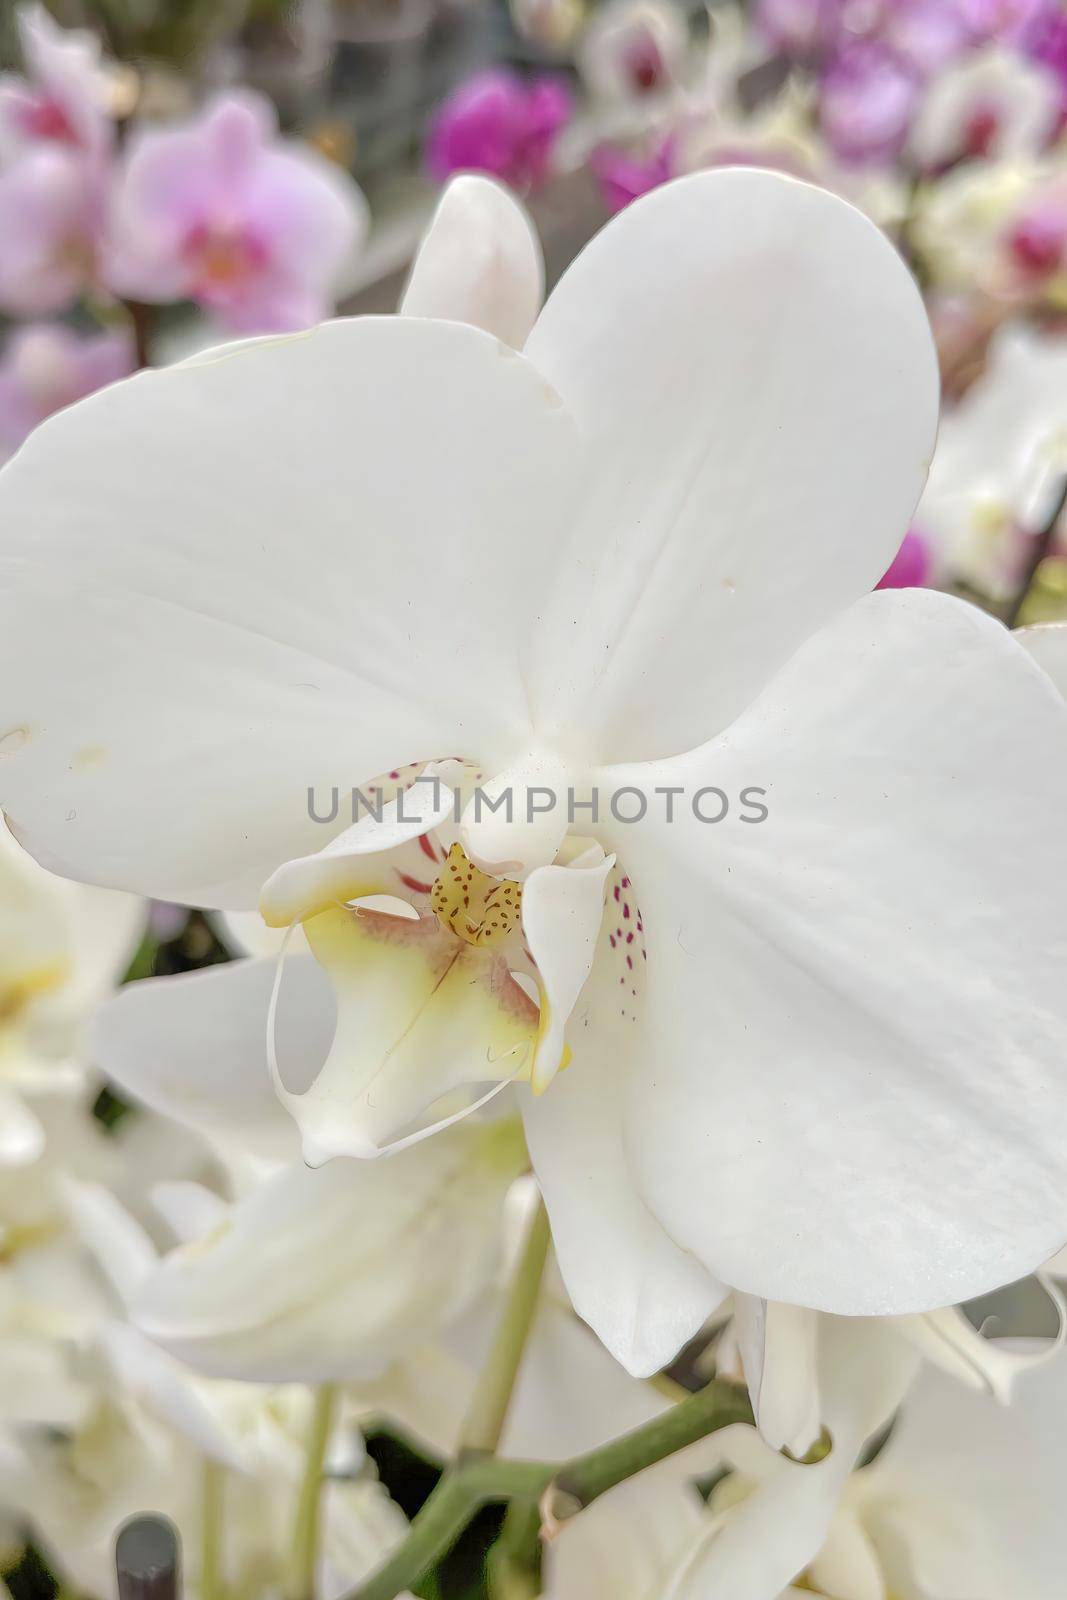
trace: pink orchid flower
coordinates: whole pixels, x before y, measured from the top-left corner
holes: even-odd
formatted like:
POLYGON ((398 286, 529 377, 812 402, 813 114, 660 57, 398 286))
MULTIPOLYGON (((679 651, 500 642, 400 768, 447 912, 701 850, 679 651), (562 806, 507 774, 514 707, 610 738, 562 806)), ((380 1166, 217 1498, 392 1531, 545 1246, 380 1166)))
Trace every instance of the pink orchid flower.
POLYGON ((572 115, 572 99, 567 87, 555 78, 542 76, 527 83, 515 73, 494 69, 474 75, 440 106, 431 128, 427 146, 427 163, 432 176, 441 183, 457 172, 480 170, 523 190, 537 187, 548 175, 557 138, 572 115))
POLYGON ((107 280, 123 297, 157 303, 189 298, 215 314, 231 329, 250 332, 295 330, 316 323, 332 310, 342 279, 366 228, 367 210, 362 192, 347 174, 313 150, 279 138, 274 113, 266 101, 250 93, 232 93, 216 100, 188 123, 144 132, 132 140, 115 184, 107 280))
POLYGON ((41 4, 21 7, 16 18, 25 74, 0 74, 0 156, 9 158, 44 144, 98 158, 112 146, 113 124, 109 111, 109 79, 102 65, 99 42, 91 32, 59 28, 41 4))
POLYGON ((20 327, 10 335, 0 357, 0 458, 13 452, 32 431, 51 414, 134 371, 133 343, 125 332, 107 331, 84 335, 60 324, 36 323, 20 327))
POLYGON ((0 177, 0 311, 17 316, 40 316, 64 310, 95 282, 104 204, 101 179, 94 165, 82 156, 54 145, 43 145, 25 154, 0 177))

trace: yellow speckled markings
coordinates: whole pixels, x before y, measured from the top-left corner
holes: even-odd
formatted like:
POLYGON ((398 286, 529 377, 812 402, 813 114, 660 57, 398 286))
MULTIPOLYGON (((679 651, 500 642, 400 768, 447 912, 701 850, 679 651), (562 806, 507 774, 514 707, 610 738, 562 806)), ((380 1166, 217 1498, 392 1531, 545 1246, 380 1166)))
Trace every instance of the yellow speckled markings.
POLYGON ((470 861, 460 844, 456 842, 452 846, 432 889, 431 906, 439 921, 465 942, 477 948, 488 949, 500 948, 521 925, 522 887, 517 882, 497 879, 485 874, 470 861))

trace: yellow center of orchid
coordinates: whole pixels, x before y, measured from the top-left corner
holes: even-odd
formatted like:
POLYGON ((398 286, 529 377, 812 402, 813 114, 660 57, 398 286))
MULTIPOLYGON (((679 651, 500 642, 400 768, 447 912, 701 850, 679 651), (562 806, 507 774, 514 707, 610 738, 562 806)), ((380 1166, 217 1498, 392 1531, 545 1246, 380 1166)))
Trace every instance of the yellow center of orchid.
POLYGON ((6 981, 0 981, 0 1025, 14 1022, 35 997, 56 987, 65 979, 66 971, 63 963, 57 963, 6 981))
POLYGON ((442 869, 432 887, 431 906, 440 923, 468 944, 481 949, 500 948, 521 925, 522 886, 513 880, 493 878, 471 862, 460 844, 456 842, 451 846, 442 869))

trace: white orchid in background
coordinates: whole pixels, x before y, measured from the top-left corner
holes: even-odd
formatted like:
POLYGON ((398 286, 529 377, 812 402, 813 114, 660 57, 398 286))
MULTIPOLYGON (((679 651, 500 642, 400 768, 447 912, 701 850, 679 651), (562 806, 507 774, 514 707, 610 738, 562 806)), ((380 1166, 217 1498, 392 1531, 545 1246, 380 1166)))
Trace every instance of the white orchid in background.
MULTIPOLYGON (((183 978, 146 980, 129 986, 101 1013, 95 1035, 96 1056, 123 1094, 182 1123, 207 1139, 244 1188, 235 1205, 219 1209, 202 1239, 169 1255, 130 1292, 135 1321, 158 1342, 208 1374, 272 1381, 379 1378, 466 1310, 493 1280, 500 1249, 500 1217, 506 1191, 527 1160, 515 1110, 490 1123, 470 1123, 384 1163, 341 1159, 316 1172, 302 1165, 296 1128, 273 1092, 265 1064, 263 1022, 274 977, 274 962, 252 959, 183 978)), ((328 982, 310 954, 293 956, 286 971, 296 1003, 281 1027, 278 1047, 287 1071, 311 1076, 330 1046, 333 1006, 328 982)))
POLYGON ((670 0, 611 0, 593 11, 580 43, 578 63, 592 95, 606 101, 632 104, 680 87, 689 63, 688 23, 684 11, 670 0))
MULTIPOLYGON (((313 1154, 376 1151, 477 1100, 484 1085, 519 1077, 528 1138, 573 1303, 635 1372, 662 1366, 729 1292, 854 1314, 912 1314, 972 1297, 1036 1268, 1067 1232, 1062 921, 1044 886, 1067 862, 1067 708, 1001 626, 959 602, 924 591, 868 594, 894 554, 926 475, 936 416, 936 369, 921 301, 894 252, 866 219, 832 195, 771 173, 734 169, 696 175, 650 194, 607 227, 565 275, 518 353, 477 328, 430 317, 366 318, 231 347, 120 384, 46 423, 0 476, 4 541, 0 634, 20 677, 6 676, 0 728, 21 730, 0 793, 34 851, 71 872, 162 897, 298 920, 337 990, 338 1031, 322 1074, 286 1087, 313 1154), (427 801, 327 829, 309 817, 308 789, 406 783, 403 768, 447 759, 441 808, 427 801), (525 823, 525 798, 540 786, 585 801, 629 789, 648 810, 639 826, 562 807, 525 823), (764 788, 768 821, 699 821, 693 795, 764 788), (449 807, 471 781, 515 798, 514 819, 449 807), (152 683, 129 675, 130 652, 152 650, 152 683), (59 632, 80 663, 73 679, 49 643, 59 632), (668 824, 663 791, 682 795, 668 824)), ((264 1026, 265 988, 235 968, 225 1015, 264 1026)), ((306 1001, 286 970, 278 1024, 308 1028, 306 1001)), ((182 1016, 219 1014, 188 981, 182 1016)))
MULTIPOLYGON (((988 1394, 1002 1404, 1010 1404, 1017 1379, 1034 1367, 1059 1356, 1067 1330, 1067 1313, 1061 1291, 1048 1274, 1055 1269, 1055 1257, 1043 1274, 996 1292, 970 1307, 957 1306, 909 1316, 849 1319, 847 1335, 861 1353, 865 1340, 876 1353, 894 1340, 963 1384, 988 1394), (1034 1328, 1046 1330, 1038 1338, 1034 1328)), ((734 1297, 731 1319, 710 1350, 718 1375, 734 1375, 747 1383, 757 1425, 768 1444, 802 1458, 820 1439, 827 1409, 823 1388, 826 1367, 825 1346, 833 1348, 840 1335, 839 1319, 796 1306, 770 1303, 737 1293, 734 1297)))
MULTIPOLYGON (((94 1342, 99 1357, 93 1423, 99 1414, 124 1416, 139 1439, 155 1439, 182 1486, 184 1478, 197 1482, 197 1461, 215 1469, 224 1533, 224 1566, 232 1582, 270 1587, 284 1574, 315 1401, 311 1391, 297 1384, 282 1387, 204 1378, 152 1344, 128 1318, 130 1304, 157 1267, 157 1250, 147 1233, 105 1187, 97 1184, 70 1183, 67 1200, 79 1234, 111 1295, 110 1314, 101 1318, 94 1342)), ((366 1467, 359 1434, 339 1408, 333 1407, 325 1451, 331 1477, 324 1499, 321 1593, 327 1597, 353 1585, 381 1560, 405 1529, 405 1520, 366 1467)), ((158 1186, 157 1205, 184 1244, 210 1248, 208 1234, 225 1226, 225 1204, 195 1184, 169 1183, 158 1186)), ((195 1494, 175 1498, 172 1487, 162 1505, 178 1522, 187 1549, 196 1550, 201 1511, 195 1494)), ((102 1560, 106 1560, 123 1510, 110 1501, 99 1507, 96 1523, 102 1560)), ((126 1509, 143 1510, 152 1503, 151 1490, 130 1488, 141 1497, 126 1509)), ((70 1547, 68 1535, 57 1542, 65 1557, 70 1547)))
POLYGON ((1067 1367, 1062 1354, 1022 1381, 1013 1406, 1004 1408, 929 1368, 914 1382, 918 1361, 884 1329, 872 1329, 873 1342, 850 1320, 828 1319, 833 1331, 820 1360, 835 1448, 815 1465, 798 1465, 773 1452, 750 1427, 732 1427, 614 1489, 564 1528, 545 1553, 545 1600, 783 1600, 813 1593, 841 1600, 886 1600, 890 1596, 966 1595, 969 1600, 999 1600, 1006 1594, 1032 1600, 1057 1600, 1062 1592, 1062 1529, 1057 1499, 1039 1486, 1059 1481, 1064 1469, 1063 1421, 1067 1367), (692 1480, 717 1478, 706 1505, 692 1480), (903 1401, 887 1440, 878 1435, 903 1401), (872 1461, 850 1473, 851 1462, 872 1461))
POLYGON ((1011 593, 1018 583, 1030 539, 1042 529, 1067 475, 1067 338, 1053 333, 1039 333, 1021 323, 1004 324, 991 341, 986 369, 955 406, 944 414, 928 482, 914 520, 915 529, 925 539, 935 572, 942 581, 965 581, 994 600, 1011 593))
POLYGON ((931 78, 918 105, 908 138, 909 155, 922 167, 930 170, 968 157, 993 160, 1037 155, 1050 140, 1058 127, 1060 86, 1056 75, 1047 67, 1001 45, 994 44, 961 57, 947 69, 931 78))
MULTIPOLYGON (((784 1600, 792 1581, 803 1578, 802 1589, 824 1592, 805 1570, 832 1536, 851 1470, 868 1440, 892 1418, 916 1377, 920 1358, 875 1325, 870 1331, 847 1319, 830 1319, 819 1362, 833 1446, 814 1463, 800 1465, 773 1452, 750 1426, 729 1427, 615 1488, 564 1527, 544 1553, 545 1600, 784 1600), (706 1503, 707 1483, 715 1485, 706 1503)), ((824 1591, 841 1600, 885 1600, 883 1591, 845 1586, 824 1591)))
POLYGON ((1044 154, 965 163, 936 182, 922 186, 916 196, 908 236, 929 281, 948 289, 984 294, 1009 305, 1046 304, 1055 310, 1067 303, 1067 172, 1060 149, 1044 154))
POLYGON ((119 983, 136 948, 145 919, 144 906, 134 897, 70 882, 45 871, 14 840, 0 816, 0 1164, 33 1162, 41 1153, 45 1136, 41 1110, 44 1099, 63 1093, 84 1099, 88 1086, 85 1030, 94 1006, 119 983))

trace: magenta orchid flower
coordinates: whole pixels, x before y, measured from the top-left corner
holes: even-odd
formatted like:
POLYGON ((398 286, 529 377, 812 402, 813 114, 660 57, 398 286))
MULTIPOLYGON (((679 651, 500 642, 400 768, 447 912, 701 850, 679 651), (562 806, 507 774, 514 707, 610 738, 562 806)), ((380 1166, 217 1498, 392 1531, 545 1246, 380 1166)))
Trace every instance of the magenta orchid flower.
POLYGON ((24 326, 12 332, 0 357, 0 459, 15 450, 36 426, 56 411, 131 373, 135 366, 133 345, 126 333, 112 330, 83 336, 60 324, 39 323, 24 326))
POLYGON ((22 7, 18 14, 18 32, 25 72, 0 74, 0 157, 9 157, 45 143, 96 157, 108 150, 114 133, 108 106, 108 78, 101 61, 100 44, 91 32, 60 28, 41 5, 22 7))
POLYGON ((120 295, 153 303, 190 299, 217 315, 228 327, 241 331, 294 330, 314 324, 331 311, 347 267, 366 229, 367 209, 361 190, 347 174, 312 150, 279 138, 273 109, 258 96, 242 92, 218 99, 193 119, 178 126, 143 132, 133 140, 118 176, 113 201, 111 246, 107 270, 108 284, 120 295))
POLYGON ((440 106, 431 128, 425 154, 431 175, 441 183, 457 172, 482 171, 524 190, 537 187, 547 177, 558 136, 570 119, 573 108, 571 95, 563 82, 545 75, 527 82, 513 72, 493 69, 473 76, 440 106))
POLYGON ((876 587, 880 589, 921 587, 929 580, 932 564, 926 539, 917 529, 911 528, 906 534, 896 555, 876 587))
POLYGON ((677 151, 675 139, 668 137, 660 142, 648 157, 633 156, 610 145, 599 146, 590 156, 590 167, 598 182, 605 206, 612 214, 620 211, 636 199, 677 175, 677 151))

